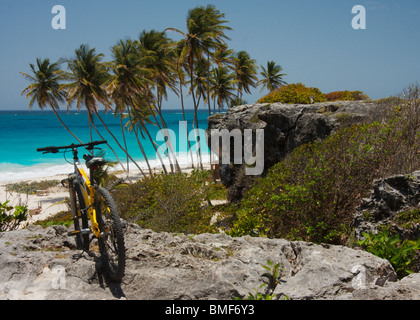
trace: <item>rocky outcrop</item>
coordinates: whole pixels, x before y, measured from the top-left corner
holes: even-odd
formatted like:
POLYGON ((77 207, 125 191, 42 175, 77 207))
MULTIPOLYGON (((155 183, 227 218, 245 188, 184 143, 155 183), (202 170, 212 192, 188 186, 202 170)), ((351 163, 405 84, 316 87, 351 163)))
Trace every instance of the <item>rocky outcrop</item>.
MULTIPOLYGON (((270 104, 263 104, 245 105, 229 108, 224 115, 218 114, 208 118, 208 136, 212 130, 219 130, 226 129, 230 131, 238 128, 243 133, 246 128, 254 130, 260 129, 264 130, 264 151, 263 155, 264 167, 263 176, 269 168, 281 160, 295 148, 306 143, 322 139, 329 135, 344 122, 353 121, 358 121, 369 114, 374 104, 365 102, 347 101, 345 102, 331 102, 308 105, 274 103, 270 104)), ((221 180, 228 189, 228 201, 238 202, 242 197, 252 176, 246 176, 244 172, 248 164, 243 158, 242 164, 221 164, 221 180)), ((231 160, 234 154, 234 144, 230 144, 231 160)), ((222 159, 220 149, 213 151, 222 159)), ((210 138, 207 145, 211 146, 210 138)))
POLYGON ((363 232, 369 233, 371 231, 375 234, 381 226, 387 226, 395 233, 400 234, 400 239, 417 240, 420 236, 420 170, 407 175, 395 175, 382 179, 378 179, 373 182, 370 197, 363 199, 354 216, 355 235, 359 239, 363 239, 363 232))
POLYGON ((420 276, 415 274, 396 282, 396 274, 388 261, 376 257, 364 251, 341 246, 319 245, 302 242, 290 242, 285 240, 247 237, 233 238, 224 234, 176 235, 145 230, 129 224, 125 233, 127 260, 126 274, 122 284, 110 283, 102 272, 100 260, 96 254, 89 255, 74 249, 73 239, 67 236, 68 228, 57 226, 44 229, 38 226, 31 226, 25 229, 0 234, 0 299, 185 299, 230 299, 247 296, 249 292, 255 292, 263 282, 263 274, 267 271, 261 267, 267 264, 267 259, 281 264, 281 280, 274 293, 279 300, 287 296, 291 299, 420 299, 420 276))

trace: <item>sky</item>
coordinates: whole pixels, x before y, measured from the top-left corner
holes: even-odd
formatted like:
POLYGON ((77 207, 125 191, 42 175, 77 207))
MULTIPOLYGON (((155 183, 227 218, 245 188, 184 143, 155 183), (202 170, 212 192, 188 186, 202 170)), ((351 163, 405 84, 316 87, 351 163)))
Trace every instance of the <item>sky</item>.
MULTIPOLYGON (((344 0, 217 0, 210 1, 186 0, 156 0, 152 1, 130 0, 0 0, 0 110, 27 110, 29 102, 20 92, 30 83, 18 72, 29 72, 29 63, 35 63, 37 57, 48 58, 53 62, 63 57, 73 57, 75 49, 84 43, 106 55, 104 61, 111 61, 110 48, 120 39, 137 39, 141 31, 154 29, 161 31, 171 26, 186 31, 186 18, 188 10, 200 5, 212 4, 224 14, 229 26, 234 30, 226 33, 231 39, 227 45, 236 51, 246 50, 259 66, 271 60, 282 66, 286 75, 283 79, 290 84, 300 82, 308 86, 317 87, 324 93, 341 90, 361 90, 374 99, 400 94, 404 88, 420 79, 420 0, 380 0, 376 1, 344 0), (54 5, 63 5, 66 11, 66 29, 54 29, 51 22, 57 14, 51 13, 54 5), (352 22, 358 15, 351 10, 357 5, 362 5, 366 10, 366 29, 353 29, 352 22)), ((243 97, 249 103, 253 103, 268 92, 257 87, 251 94, 243 97)), ((174 109, 180 109, 180 100, 171 94, 164 107, 174 109)), ((176 41, 180 37, 174 33, 167 34, 176 41)))

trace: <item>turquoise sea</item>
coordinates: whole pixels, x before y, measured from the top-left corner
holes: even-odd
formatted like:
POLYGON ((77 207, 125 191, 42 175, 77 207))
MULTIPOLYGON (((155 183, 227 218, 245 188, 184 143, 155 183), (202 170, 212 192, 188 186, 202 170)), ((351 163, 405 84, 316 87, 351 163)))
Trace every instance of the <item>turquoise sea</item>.
MULTIPOLYGON (((71 160, 71 153, 43 154, 36 151, 37 148, 52 146, 61 146, 79 142, 64 129, 52 111, 42 110, 34 110, 32 111, 0 111, 0 181, 36 178, 71 172, 72 166, 66 162, 65 157, 71 160)), ((166 110, 163 114, 171 134, 180 165, 191 165, 191 158, 188 151, 187 134, 184 124, 179 122, 183 120, 181 110, 166 110)), ((90 142, 90 137, 87 111, 62 111, 58 114, 62 120, 77 137, 84 142, 90 142)), ((146 164, 142 155, 135 135, 125 130, 128 152, 142 168, 146 168, 146 164)), ((123 137, 119 118, 110 113, 99 112, 107 126, 123 145, 123 137)), ((99 120, 95 118, 95 123, 100 132, 114 150, 122 163, 126 166, 126 156, 102 125, 99 120)), ((148 159, 153 167, 160 167, 160 162, 152 145, 146 135, 144 138, 139 135, 141 141, 148 159)), ((194 112, 188 109, 185 113, 190 143, 194 156, 193 161, 197 160, 193 126, 194 112)), ((153 125, 148 125, 149 130, 152 137, 159 146, 164 145, 164 141, 158 127, 153 125)), ((208 112, 203 110, 198 112, 199 128, 205 130, 207 126, 208 112)), ((102 144, 102 148, 106 153, 106 159, 117 161, 116 156, 102 144)), ((208 156, 208 149, 202 132, 202 148, 204 157, 208 156)), ((93 140, 102 140, 94 131, 93 140)), ((134 165, 130 164, 130 169, 136 169, 134 165)), ((128 118, 122 121, 127 122, 128 118)))

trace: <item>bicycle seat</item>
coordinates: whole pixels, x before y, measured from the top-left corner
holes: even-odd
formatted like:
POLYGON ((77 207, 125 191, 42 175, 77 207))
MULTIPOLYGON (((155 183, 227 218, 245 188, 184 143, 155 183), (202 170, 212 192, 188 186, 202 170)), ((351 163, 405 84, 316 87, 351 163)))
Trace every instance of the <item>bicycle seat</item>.
POLYGON ((100 157, 96 157, 89 155, 84 155, 83 157, 86 161, 86 165, 88 169, 95 166, 101 166, 105 165, 106 162, 104 158, 100 157))

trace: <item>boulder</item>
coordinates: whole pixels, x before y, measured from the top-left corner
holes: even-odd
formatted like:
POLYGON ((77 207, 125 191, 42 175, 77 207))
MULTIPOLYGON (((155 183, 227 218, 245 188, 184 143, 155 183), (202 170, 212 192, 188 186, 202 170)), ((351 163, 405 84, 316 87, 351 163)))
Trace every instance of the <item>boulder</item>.
MULTIPOLYGON (((323 139, 339 128, 342 124, 351 121, 359 121, 370 112, 375 104, 361 101, 336 102, 318 103, 310 105, 272 103, 274 104, 260 104, 236 106, 228 109, 225 114, 217 114, 208 118, 207 136, 210 137, 211 130, 219 130, 226 129, 230 131, 238 128, 244 137, 244 129, 256 130, 261 128, 264 132, 264 151, 263 155, 264 169, 261 175, 264 176, 269 168, 280 161, 295 148, 303 144, 323 139)), ((234 144, 231 143, 230 148, 232 163, 222 164, 221 149, 212 150, 219 158, 221 169, 221 181, 228 189, 228 200, 232 202, 239 202, 254 176, 245 175, 247 164, 243 156, 241 164, 233 164, 234 144)), ((208 144, 211 148, 211 138, 208 138, 208 144)))
POLYGON ((420 171, 416 171, 406 175, 397 175, 375 180, 372 185, 370 197, 362 199, 361 204, 356 210, 354 217, 353 224, 355 228, 355 234, 358 240, 363 239, 363 232, 369 233, 371 231, 376 234, 381 226, 387 226, 391 228, 393 232, 398 233, 401 239, 416 240, 420 237, 420 171))
POLYGON ((93 247, 91 255, 76 250, 73 244, 74 239, 67 236, 68 229, 60 225, 44 229, 39 226, 30 226, 26 229, 0 233, 0 299, 33 299, 52 300, 75 299, 119 299, 166 300, 181 299, 186 300, 233 299, 237 297, 247 297, 250 292, 254 294, 263 282, 265 270, 262 266, 267 264, 268 259, 281 265, 281 280, 273 292, 276 299, 378 299, 418 299, 420 291, 420 278, 416 274, 396 282, 396 275, 389 262, 363 251, 342 246, 320 245, 303 242, 291 242, 280 239, 254 238, 249 237, 233 238, 224 234, 209 234, 191 235, 160 233, 142 229, 135 225, 128 224, 125 235, 127 261, 126 274, 121 284, 109 282, 103 273, 99 257, 93 247))

